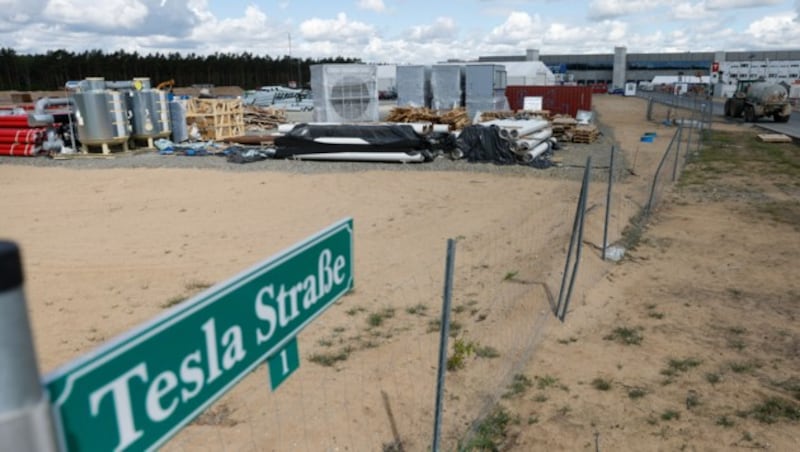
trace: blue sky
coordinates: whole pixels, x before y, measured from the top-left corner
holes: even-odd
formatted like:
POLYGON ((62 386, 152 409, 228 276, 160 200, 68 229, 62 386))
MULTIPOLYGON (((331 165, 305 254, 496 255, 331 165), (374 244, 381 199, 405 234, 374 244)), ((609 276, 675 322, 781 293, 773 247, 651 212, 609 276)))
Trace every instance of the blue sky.
POLYGON ((239 0, 101 0, 0 0, 0 6, 6 13, 0 17, 0 45, 28 53, 64 48, 77 51, 88 49, 194 53, 249 52, 279 56, 288 54, 290 35, 292 56, 311 57, 348 56, 371 62, 428 63, 453 58, 471 59, 481 55, 522 54, 526 48, 539 49, 542 54, 575 53, 612 53, 614 46, 626 46, 629 52, 671 52, 729 50, 800 49, 800 0, 597 0, 581 1, 531 0, 462 0, 440 1, 398 0, 301 1, 283 0, 253 1, 239 0))

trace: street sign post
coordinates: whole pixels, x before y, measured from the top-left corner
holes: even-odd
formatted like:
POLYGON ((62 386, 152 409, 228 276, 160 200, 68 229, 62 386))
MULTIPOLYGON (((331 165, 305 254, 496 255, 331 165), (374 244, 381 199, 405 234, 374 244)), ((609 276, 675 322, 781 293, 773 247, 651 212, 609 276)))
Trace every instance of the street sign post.
POLYGON ((64 451, 124 450, 151 450, 162 444, 267 358, 278 367, 275 376, 271 375, 273 389, 300 365, 295 336, 325 309, 353 287, 353 219, 345 219, 275 256, 208 290, 94 352, 67 365, 44 378, 64 451))

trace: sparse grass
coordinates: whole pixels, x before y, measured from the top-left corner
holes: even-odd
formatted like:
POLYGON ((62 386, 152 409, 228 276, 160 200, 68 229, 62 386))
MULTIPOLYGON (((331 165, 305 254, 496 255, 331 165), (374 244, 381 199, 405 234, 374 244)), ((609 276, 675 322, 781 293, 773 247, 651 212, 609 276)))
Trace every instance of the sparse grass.
POLYGON ((238 424, 238 421, 232 418, 233 411, 226 403, 220 403, 206 410, 198 417, 193 422, 193 424, 198 425, 232 427, 238 424))
POLYGON ((503 279, 505 281, 511 281, 515 279, 519 272, 517 271, 510 271, 506 273, 503 279))
POLYGON ((757 207, 759 211, 769 216, 771 220, 777 223, 782 223, 791 225, 798 229, 800 224, 800 201, 794 200, 784 200, 780 201, 772 201, 758 204, 757 207))
POLYGON ((392 308, 385 308, 380 311, 372 313, 367 317, 367 322, 370 327, 378 327, 382 325, 386 319, 394 318, 395 310, 392 308))
POLYGON ((500 356, 499 351, 493 347, 489 346, 477 346, 475 350, 476 356, 482 358, 496 358, 500 356))
POLYGON ((660 416, 661 420, 667 421, 676 420, 680 419, 680 413, 677 411, 669 409, 669 410, 664 411, 660 416))
POLYGON ((630 218, 629 222, 622 231, 620 242, 620 246, 628 250, 635 250, 640 243, 646 227, 648 217, 646 213, 646 209, 642 207, 637 214, 630 218))
POLYGON ((628 390, 628 397, 631 399, 637 399, 642 398, 647 395, 647 391, 643 388, 635 387, 628 390))
POLYGON ((538 390, 545 390, 551 387, 558 385, 559 379, 555 377, 548 375, 542 376, 544 377, 534 376, 538 390))
POLYGON ((717 373, 706 373, 705 377, 707 382, 708 382, 713 385, 719 383, 721 380, 721 376, 717 373))
POLYGON ((548 400, 548 396, 543 393, 540 393, 536 395, 533 400, 536 402, 542 403, 548 400))
POLYGON ((187 297, 180 295, 179 296, 175 296, 170 298, 163 303, 161 305, 162 308, 168 308, 176 305, 186 300, 188 298, 187 297))
POLYGON ((428 308, 425 304, 419 303, 419 304, 409 307, 406 308, 406 312, 409 314, 414 315, 425 316, 428 308))
POLYGON ((661 370, 661 374, 668 377, 672 377, 676 376, 681 373, 686 373, 691 369, 700 365, 702 361, 695 358, 688 358, 684 359, 669 359, 666 368, 661 370))
POLYGON ((348 328, 341 326, 337 327, 336 326, 333 330, 334 333, 339 334, 343 333, 348 328))
POLYGON ((463 313, 467 308, 465 305, 459 305, 453 308, 453 312, 457 314, 463 313))
POLYGON ((578 339, 574 337, 568 337, 570 338, 563 339, 559 339, 556 341, 560 344, 564 345, 568 345, 572 343, 577 342, 578 339))
POLYGON ((749 412, 753 417, 763 423, 770 424, 777 422, 781 420, 796 421, 800 420, 800 406, 792 401, 778 397, 769 397, 757 405, 752 408, 749 412))
POLYGON ((728 339, 727 343, 728 347, 729 347, 738 351, 743 351, 746 347, 746 343, 743 339, 736 337, 737 338, 732 338, 728 339))
POLYGON ((498 406, 477 426, 475 434, 466 444, 459 448, 460 452, 481 451, 495 451, 504 450, 502 446, 506 439, 508 426, 514 421, 513 417, 504 407, 498 406))
POLYGON ((606 340, 615 341, 624 345, 640 345, 643 339, 639 328, 617 327, 609 334, 603 337, 606 340))
POLYGON ((309 361, 327 367, 333 366, 338 362, 344 361, 348 359, 352 351, 351 347, 347 346, 337 351, 334 351, 322 353, 315 353, 308 357, 309 361))
POLYGON ((318 344, 321 346, 325 347, 329 347, 333 346, 333 342, 331 339, 327 338, 323 338, 318 340, 318 344))
POLYGON ((735 422, 727 416, 723 415, 716 418, 716 424, 725 428, 730 428, 734 426, 735 422))
POLYGON ((664 318, 665 314, 661 312, 653 311, 649 311, 648 313, 648 317, 660 320, 664 318))
POLYGON ((367 310, 364 308, 359 306, 348 309, 348 310, 344 312, 349 316, 354 316, 358 314, 359 313, 364 312, 367 310))
POLYGON ((474 342, 467 341, 458 337, 453 344, 453 353, 447 360, 446 365, 448 371, 454 371, 462 369, 466 366, 466 361, 468 357, 474 354, 476 346, 474 342))
POLYGON ((749 373, 763 366, 759 362, 755 361, 745 361, 743 362, 731 362, 729 365, 730 369, 735 373, 749 373))
POLYGON ((441 320, 437 318, 438 319, 433 319, 429 320, 427 330, 428 333, 439 331, 440 331, 441 327, 441 320))
POLYGON ((186 283, 185 288, 187 291, 198 292, 206 289, 212 286, 213 284, 208 282, 202 281, 198 281, 194 280, 186 283))
POLYGON ((602 391, 606 391, 610 390, 612 385, 610 380, 605 379, 600 377, 598 377, 593 380, 591 384, 596 389, 602 391))
POLYGON ((696 392, 692 391, 690 391, 687 396, 685 401, 687 410, 690 410, 700 405, 700 401, 699 396, 696 392))
POLYGON ((513 378, 511 383, 508 387, 508 391, 501 396, 504 398, 510 398, 518 396, 524 394, 529 388, 533 386, 533 382, 529 378, 523 374, 516 374, 513 378))
POLYGON ((800 400, 800 378, 796 377, 793 377, 781 382, 771 382, 772 386, 781 389, 790 393, 796 400, 800 400))

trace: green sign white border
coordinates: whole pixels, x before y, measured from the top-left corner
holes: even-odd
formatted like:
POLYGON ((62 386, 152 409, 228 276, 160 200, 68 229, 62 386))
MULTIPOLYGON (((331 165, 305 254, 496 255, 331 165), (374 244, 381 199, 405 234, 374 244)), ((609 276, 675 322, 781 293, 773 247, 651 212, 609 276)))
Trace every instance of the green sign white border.
POLYGON ((67 450, 63 424, 58 407, 66 401, 72 391, 73 381, 108 361, 122 354, 139 343, 183 320, 184 318, 205 307, 264 273, 269 271, 300 253, 344 229, 350 234, 350 265, 351 271, 347 283, 340 292, 334 294, 328 304, 322 307, 251 364, 212 395, 201 405, 145 450, 151 451, 157 449, 250 373, 270 356, 279 351, 304 328, 353 287, 354 254, 353 217, 348 217, 294 245, 279 252, 232 277, 196 295, 152 319, 120 335, 92 351, 58 368, 44 377, 42 383, 49 400, 50 396, 47 387, 50 382, 68 375, 67 383, 58 400, 51 402, 51 409, 56 425, 58 439, 61 450, 67 450))

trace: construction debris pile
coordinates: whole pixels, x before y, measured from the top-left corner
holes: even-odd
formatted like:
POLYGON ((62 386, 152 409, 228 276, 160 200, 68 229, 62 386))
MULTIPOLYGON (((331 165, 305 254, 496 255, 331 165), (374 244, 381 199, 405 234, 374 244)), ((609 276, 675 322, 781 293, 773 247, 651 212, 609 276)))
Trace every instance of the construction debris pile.
POLYGON ((241 99, 221 99, 191 98, 188 103, 186 112, 187 124, 190 128, 195 127, 201 140, 222 140, 227 138, 240 136, 244 134, 244 111, 241 99))
POLYGON ((438 111, 427 108, 411 107, 395 107, 390 112, 386 119, 388 122, 405 123, 411 123, 428 122, 434 124, 445 124, 449 126, 451 130, 460 130, 472 124, 464 108, 457 108, 449 110, 438 111))
POLYGON ((279 124, 287 123, 286 110, 273 107, 262 107, 254 105, 248 105, 244 107, 244 123, 246 131, 257 132, 261 132, 277 128, 279 124))

